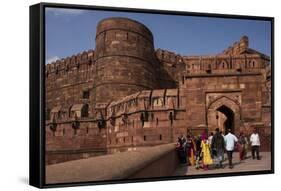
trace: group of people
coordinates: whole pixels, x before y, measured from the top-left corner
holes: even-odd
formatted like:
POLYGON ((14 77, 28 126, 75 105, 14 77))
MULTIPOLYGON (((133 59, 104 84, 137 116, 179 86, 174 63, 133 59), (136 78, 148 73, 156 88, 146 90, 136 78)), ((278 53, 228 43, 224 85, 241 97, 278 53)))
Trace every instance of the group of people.
POLYGON ((233 168, 232 157, 233 159, 233 152, 238 149, 239 153, 239 157, 240 161, 244 160, 247 155, 248 145, 251 145, 252 153, 252 158, 255 159, 260 160, 259 150, 260 144, 260 138, 256 128, 254 130, 250 137, 250 140, 245 136, 243 132, 240 132, 238 138, 232 133, 230 128, 225 136, 217 127, 215 133, 211 133, 208 137, 205 131, 196 137, 189 134, 185 137, 185 136, 178 137, 177 148, 178 155, 181 163, 186 164, 193 166, 195 165, 196 169, 201 168, 208 171, 209 166, 213 164, 215 168, 223 168, 224 155, 226 151, 229 167, 229 168, 233 168))

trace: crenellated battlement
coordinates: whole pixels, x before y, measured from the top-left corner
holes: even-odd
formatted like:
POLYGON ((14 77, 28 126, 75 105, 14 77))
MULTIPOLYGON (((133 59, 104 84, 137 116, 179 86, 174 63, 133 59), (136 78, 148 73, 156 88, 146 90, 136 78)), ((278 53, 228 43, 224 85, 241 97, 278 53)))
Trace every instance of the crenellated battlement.
POLYGON ((113 102, 109 105, 107 109, 108 117, 114 117, 126 114, 145 111, 162 110, 169 110, 178 109, 180 108, 179 95, 179 89, 159 89, 157 90, 146 90, 127 96, 122 99, 113 102))
POLYGON ((154 90, 145 90, 126 96, 120 100, 114 101, 109 104, 105 103, 99 103, 94 106, 86 104, 77 104, 65 106, 56 106, 45 112, 47 112, 49 116, 47 123, 64 123, 75 120, 84 121, 82 120, 88 119, 94 122, 94 121, 103 120, 107 121, 114 118, 118 118, 124 115, 128 115, 148 111, 153 112, 162 111, 166 111, 183 109, 183 105, 181 104, 179 99, 180 95, 180 89, 158 89, 154 90), (94 111, 92 115, 89 115, 89 111, 94 111))
POLYGON ((165 64, 165 63, 167 64, 168 62, 168 66, 172 66, 175 67, 175 65, 183 64, 184 62, 183 56, 170 51, 161 49, 157 49, 155 52, 156 58, 161 62, 165 64))
POLYGON ((92 50, 84 51, 82 52, 72 56, 60 59, 54 62, 46 64, 46 68, 45 72, 47 76, 48 75, 52 73, 58 74, 59 72, 63 71, 67 72, 73 70, 74 68, 78 68, 82 65, 85 64, 89 64, 89 65, 94 63, 94 57, 95 51, 91 49, 92 50))

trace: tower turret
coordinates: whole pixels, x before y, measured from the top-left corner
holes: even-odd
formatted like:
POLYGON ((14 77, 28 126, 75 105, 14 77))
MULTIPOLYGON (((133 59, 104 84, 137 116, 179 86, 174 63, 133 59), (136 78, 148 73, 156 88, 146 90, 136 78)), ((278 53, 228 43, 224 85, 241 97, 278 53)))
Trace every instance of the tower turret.
POLYGON ((103 102, 107 102, 118 99, 130 94, 147 89, 152 89, 156 87, 156 82, 153 64, 154 50, 153 37, 151 31, 144 25, 136 21, 125 18, 109 18, 103 20, 98 23, 96 35, 95 62, 96 67, 95 82, 94 89, 95 87, 95 99, 96 103, 103 102))

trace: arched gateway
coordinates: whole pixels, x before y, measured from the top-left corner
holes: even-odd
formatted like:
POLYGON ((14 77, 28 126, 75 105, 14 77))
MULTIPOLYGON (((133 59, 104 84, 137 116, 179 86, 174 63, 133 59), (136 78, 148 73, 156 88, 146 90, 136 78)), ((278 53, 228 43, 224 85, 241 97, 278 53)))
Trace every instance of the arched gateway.
POLYGON ((230 98, 225 96, 222 96, 218 98, 209 103, 207 107, 207 120, 208 130, 211 131, 215 131, 216 128, 218 128, 225 133, 227 129, 232 129, 232 132, 236 133, 237 131, 238 133, 241 125, 241 110, 239 102, 230 98))

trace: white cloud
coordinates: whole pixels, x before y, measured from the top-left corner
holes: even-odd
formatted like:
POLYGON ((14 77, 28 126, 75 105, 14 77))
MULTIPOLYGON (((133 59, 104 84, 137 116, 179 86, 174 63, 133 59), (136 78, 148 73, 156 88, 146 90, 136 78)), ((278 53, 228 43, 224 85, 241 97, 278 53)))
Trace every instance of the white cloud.
POLYGON ((84 13, 86 11, 84 10, 78 9, 62 8, 46 8, 46 13, 48 13, 53 14, 53 15, 58 17, 61 16, 76 16, 84 13))
POLYGON ((54 61, 61 59, 57 56, 53 56, 55 57, 51 57, 47 59, 46 60, 46 64, 48 64, 54 62, 56 62, 54 61))

